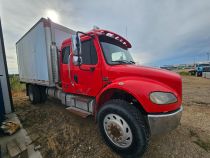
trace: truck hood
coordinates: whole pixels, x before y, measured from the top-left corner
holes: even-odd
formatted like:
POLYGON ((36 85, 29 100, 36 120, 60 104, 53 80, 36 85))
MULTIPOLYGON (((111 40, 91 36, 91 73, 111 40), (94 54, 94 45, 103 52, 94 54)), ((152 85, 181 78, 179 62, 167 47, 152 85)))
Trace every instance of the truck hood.
POLYGON ((109 79, 112 81, 116 80, 114 79, 119 79, 119 77, 128 77, 126 76, 133 77, 139 77, 144 78, 155 81, 160 82, 166 85, 177 92, 181 97, 182 95, 182 83, 180 75, 177 74, 177 73, 166 70, 161 69, 159 68, 155 68, 143 66, 131 65, 113 65, 108 72, 109 79))

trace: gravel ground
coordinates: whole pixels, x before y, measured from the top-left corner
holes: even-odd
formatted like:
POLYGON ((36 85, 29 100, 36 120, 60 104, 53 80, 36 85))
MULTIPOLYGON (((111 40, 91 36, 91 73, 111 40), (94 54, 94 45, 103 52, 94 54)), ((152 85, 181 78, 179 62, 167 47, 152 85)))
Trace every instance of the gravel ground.
MULTIPOLYGON (((57 158, 62 158, 66 157, 75 158, 81 158, 85 157, 90 158, 115 158, 119 157, 104 144, 99 134, 98 128, 92 117, 85 119, 79 117, 73 114, 69 113, 59 101, 50 98, 45 104, 40 104, 35 106, 30 103, 22 91, 21 92, 13 94, 15 109, 24 127, 28 132, 33 141, 37 145, 41 145, 41 152, 44 157, 57 158)), ((175 130, 170 133, 156 137, 151 139, 148 150, 143 157, 148 158, 160 157, 163 158, 173 157, 180 158, 198 158, 202 157, 206 158, 210 158, 210 80, 207 79, 189 76, 183 76, 183 102, 184 110, 180 126, 175 130)))

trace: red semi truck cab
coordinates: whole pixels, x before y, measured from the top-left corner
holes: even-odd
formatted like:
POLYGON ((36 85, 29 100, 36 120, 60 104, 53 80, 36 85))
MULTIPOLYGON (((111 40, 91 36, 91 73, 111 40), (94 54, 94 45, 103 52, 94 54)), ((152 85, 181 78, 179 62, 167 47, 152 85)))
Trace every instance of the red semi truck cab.
MULTIPOLYGON (((176 128, 180 122, 182 110, 182 84, 181 77, 176 73, 165 70, 136 65, 129 51, 131 44, 126 39, 119 35, 110 31, 98 29, 94 29, 86 33, 80 32, 72 33, 69 38, 64 40, 61 45, 58 56, 57 67, 59 75, 59 80, 52 86, 47 86, 43 84, 39 84, 41 81, 35 83, 31 81, 24 80, 27 85, 27 93, 32 103, 37 103, 45 101, 47 96, 52 96, 60 99, 62 103, 66 105, 67 109, 84 117, 91 115, 95 116, 97 122, 102 136, 106 143, 116 152, 124 156, 133 156, 142 155, 147 148, 150 136, 155 136, 162 133, 168 132, 176 128)), ((50 50, 54 50, 55 44, 52 42, 50 50)), ((50 62, 52 64, 57 62, 50 62)))
MULTIPOLYGON (((146 117, 145 126, 148 126, 149 130, 149 134, 153 135, 169 131, 175 128, 179 124, 182 110, 181 104, 182 100, 182 85, 181 78, 178 74, 165 70, 134 65, 135 63, 129 51, 131 44, 125 39, 119 35, 110 31, 97 29, 99 30, 93 30, 87 33, 82 33, 79 37, 78 43, 74 44, 72 39, 65 40, 62 44, 60 58, 60 70, 62 90, 66 93, 73 93, 79 95, 90 96, 95 98, 94 115, 98 116, 99 111, 111 100, 115 100, 115 103, 109 103, 109 105, 118 106, 117 103, 126 102, 128 108, 134 107, 142 113, 146 117), (73 47, 79 44, 79 48, 75 48, 73 47), (64 61, 69 60, 69 63, 64 61)), ((118 126, 121 128, 119 124, 113 120, 110 124, 110 131, 114 130, 114 126, 118 131, 118 126)), ((108 135, 108 140, 112 141, 112 137, 107 134, 105 134, 105 140, 108 135)), ((103 126, 101 129, 103 134, 103 128, 107 128, 103 126)), ((99 116, 99 122, 100 120, 100 114, 99 116)), ((120 116, 118 116, 120 121, 120 116)))
MULTIPOLYGON (((60 72, 62 89, 66 93, 73 93, 75 94, 91 96, 96 98, 96 102, 100 105, 107 101, 103 98, 111 97, 117 91, 122 91, 134 97, 144 111, 151 114, 160 113, 165 113, 180 109, 182 98, 182 86, 181 77, 176 73, 161 69, 135 65, 135 63, 129 51, 131 44, 124 38, 110 31, 102 30, 93 30, 80 36, 81 54, 75 53, 74 54, 72 40, 71 38, 65 40, 62 44, 60 55, 60 72), (158 104, 159 100, 167 98, 167 96, 171 96, 173 100, 167 104, 163 103, 158 104), (161 92, 165 94, 164 96, 158 96, 161 92), (80 57, 81 63, 77 62, 80 57)), ((95 110, 96 114, 100 107, 96 107, 95 110)))

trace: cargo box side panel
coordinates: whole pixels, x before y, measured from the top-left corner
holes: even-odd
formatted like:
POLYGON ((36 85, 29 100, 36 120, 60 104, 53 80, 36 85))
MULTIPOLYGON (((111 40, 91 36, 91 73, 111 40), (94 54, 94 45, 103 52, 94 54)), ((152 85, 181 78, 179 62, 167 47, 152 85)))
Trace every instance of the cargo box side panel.
POLYGON ((17 50, 18 62, 20 79, 21 81, 26 82, 41 84, 48 85, 49 83, 49 78, 48 67, 47 56, 46 43, 45 32, 43 24, 43 22, 41 22, 35 26, 28 34, 17 43, 17 50))
POLYGON ((59 25, 54 25, 54 28, 52 28, 54 33, 53 36, 54 34, 54 38, 53 38, 55 42, 57 47, 60 49, 63 41, 68 38, 72 38, 71 37, 72 34, 76 34, 76 32, 72 30, 68 29, 64 27, 59 26, 61 27, 57 26, 59 25))

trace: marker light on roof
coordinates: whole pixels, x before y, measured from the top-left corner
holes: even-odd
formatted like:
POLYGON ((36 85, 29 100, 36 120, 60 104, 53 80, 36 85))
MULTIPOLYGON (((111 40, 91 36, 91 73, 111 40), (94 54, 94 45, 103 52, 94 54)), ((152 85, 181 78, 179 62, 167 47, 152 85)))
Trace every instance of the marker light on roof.
POLYGON ((108 33, 107 32, 106 36, 114 38, 114 34, 108 33))
POLYGON ((113 38, 116 40, 117 40, 126 46, 126 47, 131 48, 131 44, 125 39, 119 35, 116 34, 110 31, 104 30, 93 30, 96 32, 100 35, 104 35, 108 37, 113 38))

